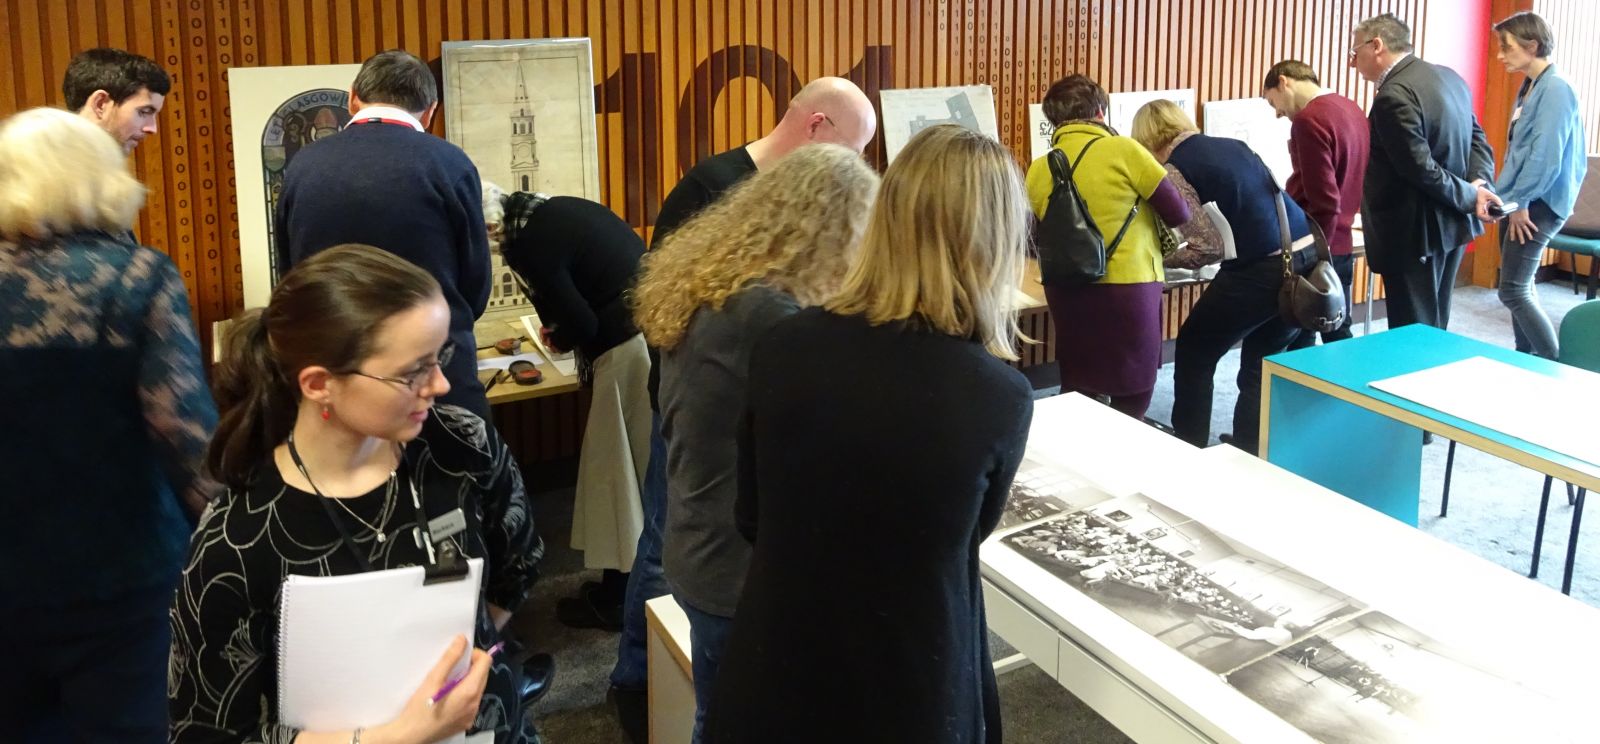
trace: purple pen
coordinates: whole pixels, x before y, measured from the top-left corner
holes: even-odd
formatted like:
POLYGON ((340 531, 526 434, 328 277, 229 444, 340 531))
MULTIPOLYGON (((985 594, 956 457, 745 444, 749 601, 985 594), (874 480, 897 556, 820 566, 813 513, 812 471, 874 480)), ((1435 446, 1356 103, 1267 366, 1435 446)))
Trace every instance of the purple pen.
MULTIPOLYGON (((447 681, 439 691, 433 695, 430 701, 432 703, 437 703, 452 691, 465 677, 466 673, 447 681)), ((504 647, 504 642, 499 642, 490 647, 487 652, 492 661, 504 647)))

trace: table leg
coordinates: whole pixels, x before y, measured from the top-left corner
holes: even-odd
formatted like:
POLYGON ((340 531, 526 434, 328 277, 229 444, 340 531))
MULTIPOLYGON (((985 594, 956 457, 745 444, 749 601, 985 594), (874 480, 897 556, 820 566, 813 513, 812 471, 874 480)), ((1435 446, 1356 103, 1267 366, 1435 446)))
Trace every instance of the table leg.
POLYGON ((1418 525, 1422 442, 1419 429, 1368 410, 1271 373, 1269 364, 1264 374, 1262 445, 1266 460, 1412 526, 1418 525))

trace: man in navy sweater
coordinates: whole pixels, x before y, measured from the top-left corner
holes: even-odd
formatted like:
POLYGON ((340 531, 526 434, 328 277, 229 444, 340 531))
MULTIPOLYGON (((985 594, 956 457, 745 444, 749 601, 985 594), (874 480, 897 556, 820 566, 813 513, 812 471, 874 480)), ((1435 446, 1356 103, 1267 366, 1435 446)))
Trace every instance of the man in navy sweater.
POLYGON ((396 254, 429 271, 438 280, 451 311, 450 339, 458 349, 444 373, 452 388, 439 402, 462 406, 488 420, 488 405, 476 373, 474 321, 483 313, 490 293, 491 267, 478 170, 460 148, 426 132, 437 107, 437 82, 425 62, 406 52, 392 49, 367 59, 355 80, 350 95, 351 120, 343 131, 304 148, 288 167, 275 219, 280 266, 291 267, 323 249, 347 243, 369 244, 396 254))
MULTIPOLYGON (((1263 95, 1279 116, 1291 119, 1289 150, 1293 171, 1284 189, 1321 228, 1329 243, 1333 266, 1343 285, 1347 306, 1345 321, 1337 330, 1321 334, 1324 343, 1352 337, 1349 307, 1353 276, 1352 224, 1360 209, 1364 179, 1370 153, 1370 140, 1365 112, 1353 101, 1321 86, 1316 73, 1302 61, 1286 60, 1273 65, 1263 81, 1263 95)), ((1316 331, 1303 331, 1289 348, 1301 348, 1315 344, 1316 331)))

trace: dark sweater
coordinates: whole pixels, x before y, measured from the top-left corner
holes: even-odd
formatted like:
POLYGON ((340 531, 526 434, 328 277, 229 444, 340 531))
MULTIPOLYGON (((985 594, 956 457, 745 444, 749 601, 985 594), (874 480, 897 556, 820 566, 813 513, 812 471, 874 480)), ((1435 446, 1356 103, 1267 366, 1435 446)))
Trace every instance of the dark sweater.
MULTIPOLYGON (((758 170, 745 145, 704 159, 691 168, 667 196, 658 213, 651 239, 651 249, 660 246, 663 239, 688 219, 719 198, 725 192, 758 170)), ((652 365, 648 381, 648 390, 653 410, 659 411, 660 361, 658 352, 652 347, 650 351, 652 365)))
POLYGON ((438 402, 460 405, 488 419, 487 403, 476 370, 473 324, 485 309, 490 290, 491 267, 478 171, 460 148, 437 137, 400 125, 369 121, 353 125, 300 151, 287 169, 274 225, 284 255, 279 264, 290 267, 326 248, 349 243, 369 244, 397 255, 428 271, 438 280, 451 311, 450 337, 461 351, 444 372, 453 389, 438 402))
POLYGON ((1284 189, 1324 231, 1334 255, 1346 255, 1352 252, 1352 222, 1360 210, 1365 173, 1370 153, 1369 131, 1366 116, 1357 104, 1341 95, 1330 93, 1315 98, 1293 117, 1290 132, 1289 151, 1294 171, 1284 189))
POLYGON ((663 566, 674 595, 704 613, 727 617, 734 616, 750 560, 752 546, 735 530, 736 454, 739 414, 745 404, 749 358, 754 346, 775 324, 799 311, 794 297, 763 285, 748 287, 727 299, 720 311, 704 306, 693 314, 682 342, 662 355, 661 431, 667 442, 668 507, 663 542, 663 566))
POLYGON ((644 247, 638 235, 606 206, 579 197, 555 196, 533 210, 526 223, 510 236, 502 250, 508 266, 527 283, 541 321, 550 328, 553 341, 562 349, 577 349, 590 361, 638 333, 626 295, 635 278, 644 247))
POLYGON ((797 742, 821 738, 834 742, 1000 742, 1001 730, 980 585, 978 546, 997 525, 1023 451, 1033 410, 1028 381, 971 341, 891 323, 877 326, 812 307, 779 324, 757 344, 750 360, 748 404, 739 445, 738 525, 754 543, 753 559, 719 670, 704 733, 706 743, 797 742), (846 661, 871 658, 869 667, 846 661))
MULTIPOLYGON (((1237 253, 1237 259, 1223 262, 1222 269, 1238 268, 1275 253, 1283 248, 1274 197, 1278 190, 1271 172, 1246 143, 1235 139, 1193 134, 1175 147, 1168 160, 1194 188, 1201 204, 1215 202, 1231 228, 1237 253)), ((1291 239, 1296 240, 1309 234, 1306 216, 1293 199, 1284 198, 1291 239)))
POLYGON ((201 487, 202 456, 217 420, 179 271, 165 255, 102 233, 80 233, 29 246, 0 243, 0 396, 5 402, 5 425, 0 427, 0 519, 11 528, 0 546, 0 623, 8 613, 138 598, 139 611, 158 611, 167 601, 181 569, 191 524, 179 496, 201 487))
POLYGON ((665 237, 695 214, 718 199, 726 191, 756 171, 756 166, 746 147, 742 146, 701 160, 689 170, 663 201, 655 222, 651 243, 652 248, 658 246, 665 237))

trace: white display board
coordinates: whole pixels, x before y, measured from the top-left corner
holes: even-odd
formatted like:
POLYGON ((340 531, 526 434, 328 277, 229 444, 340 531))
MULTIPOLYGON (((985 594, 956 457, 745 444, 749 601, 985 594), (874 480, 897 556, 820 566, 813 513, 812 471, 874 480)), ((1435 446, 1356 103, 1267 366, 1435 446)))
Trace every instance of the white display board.
POLYGON ((1174 101, 1192 120, 1196 114, 1196 94, 1193 88, 1150 91, 1121 92, 1109 94, 1110 104, 1106 119, 1119 135, 1130 136, 1134 116, 1140 108, 1151 101, 1164 99, 1174 101))
POLYGON ((1218 101, 1209 101, 1204 104, 1204 134, 1242 140, 1261 157, 1282 188, 1293 171, 1288 146, 1290 119, 1278 117, 1272 106, 1260 97, 1218 101))
POLYGON ((951 123, 999 139, 996 111, 992 87, 986 85, 888 90, 880 90, 884 141, 887 160, 891 162, 913 135, 930 126, 951 123))
POLYGON ((1050 122, 1044 113, 1042 104, 1029 104, 1028 109, 1030 156, 1030 161, 1046 156, 1053 143, 1055 126, 1050 122))
POLYGON ((349 119, 348 94, 360 64, 283 67, 228 68, 241 251, 241 269, 245 308, 265 306, 277 279, 271 223, 285 168, 302 147, 339 131, 349 119))

